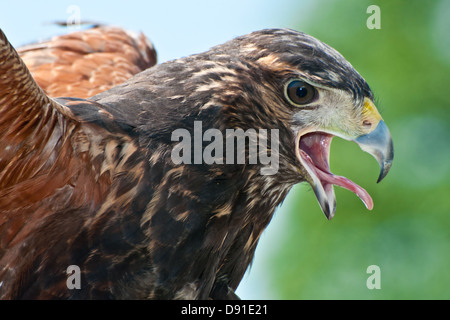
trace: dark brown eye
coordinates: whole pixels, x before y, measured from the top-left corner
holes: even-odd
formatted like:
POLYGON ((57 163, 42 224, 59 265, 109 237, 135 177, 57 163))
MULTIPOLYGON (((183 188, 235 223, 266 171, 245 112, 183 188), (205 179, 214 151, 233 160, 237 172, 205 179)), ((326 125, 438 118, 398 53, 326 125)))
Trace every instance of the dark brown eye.
POLYGON ((287 84, 286 89, 286 95, 289 100, 295 105, 302 105, 307 104, 313 101, 316 96, 316 89, 312 86, 305 82, 298 80, 293 80, 287 84))

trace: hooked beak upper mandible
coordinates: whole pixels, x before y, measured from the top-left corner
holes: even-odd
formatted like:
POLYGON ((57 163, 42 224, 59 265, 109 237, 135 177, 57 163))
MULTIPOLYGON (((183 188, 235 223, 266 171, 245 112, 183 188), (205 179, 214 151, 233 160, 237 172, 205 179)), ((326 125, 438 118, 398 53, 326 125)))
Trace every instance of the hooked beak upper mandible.
POLYGON ((376 128, 371 132, 367 134, 360 136, 354 140, 361 148, 363 151, 367 152, 373 156, 378 162, 381 168, 380 174, 378 178, 377 183, 379 183, 388 173, 391 167, 394 155, 393 144, 392 138, 387 126, 383 120, 380 120, 376 128))

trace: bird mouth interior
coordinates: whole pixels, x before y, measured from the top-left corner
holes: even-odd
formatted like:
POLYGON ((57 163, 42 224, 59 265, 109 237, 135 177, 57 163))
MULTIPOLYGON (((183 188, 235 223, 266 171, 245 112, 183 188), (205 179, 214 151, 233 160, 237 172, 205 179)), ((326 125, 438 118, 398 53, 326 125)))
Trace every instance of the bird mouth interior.
POLYGON ((312 186, 324 213, 330 218, 334 215, 335 205, 335 198, 333 184, 349 190, 356 194, 370 211, 373 207, 373 200, 367 191, 346 177, 334 175, 330 170, 329 163, 329 158, 331 141, 334 135, 322 132, 311 132, 297 137, 296 153, 299 160, 312 178, 312 186))

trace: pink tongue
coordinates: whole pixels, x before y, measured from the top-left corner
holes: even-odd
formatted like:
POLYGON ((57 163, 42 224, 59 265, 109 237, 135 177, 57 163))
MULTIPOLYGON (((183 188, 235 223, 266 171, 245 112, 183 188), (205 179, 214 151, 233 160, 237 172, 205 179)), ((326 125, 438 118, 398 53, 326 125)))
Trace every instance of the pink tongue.
POLYGON ((315 170, 316 175, 320 180, 325 190, 327 185, 330 184, 339 186, 349 190, 356 194, 364 203, 369 210, 373 210, 373 201, 367 191, 349 179, 341 176, 336 176, 330 172, 329 163, 329 158, 330 146, 333 136, 329 134, 319 132, 315 132, 306 135, 301 138, 299 147, 302 152, 300 153, 304 159, 308 161, 315 170))
POLYGON ((331 173, 322 172, 319 168, 316 172, 318 176, 325 188, 325 184, 332 184, 340 186, 349 190, 356 194, 364 203, 368 210, 373 210, 373 201, 371 197, 366 190, 361 187, 349 179, 342 176, 337 176, 331 173))

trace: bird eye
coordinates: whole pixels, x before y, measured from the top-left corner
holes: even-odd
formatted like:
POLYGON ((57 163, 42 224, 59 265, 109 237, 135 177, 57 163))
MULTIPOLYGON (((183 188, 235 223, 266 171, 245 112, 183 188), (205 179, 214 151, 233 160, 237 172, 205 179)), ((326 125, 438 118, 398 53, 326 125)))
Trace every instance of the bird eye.
POLYGON ((287 84, 286 89, 286 96, 290 102, 296 105, 302 105, 307 104, 313 101, 316 96, 317 91, 314 87, 307 83, 299 80, 293 80, 287 84))

